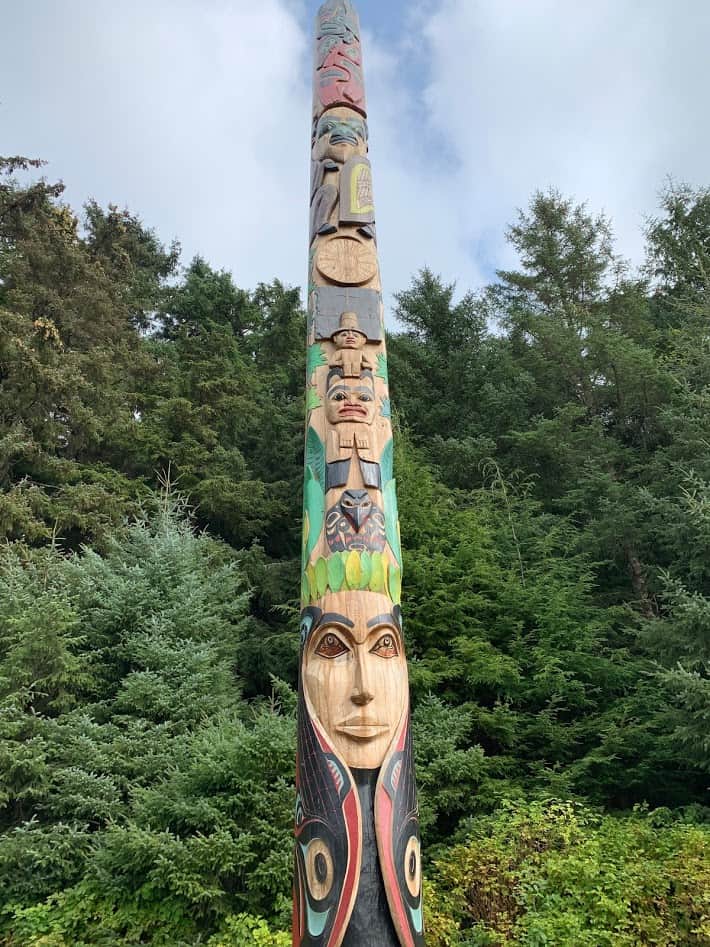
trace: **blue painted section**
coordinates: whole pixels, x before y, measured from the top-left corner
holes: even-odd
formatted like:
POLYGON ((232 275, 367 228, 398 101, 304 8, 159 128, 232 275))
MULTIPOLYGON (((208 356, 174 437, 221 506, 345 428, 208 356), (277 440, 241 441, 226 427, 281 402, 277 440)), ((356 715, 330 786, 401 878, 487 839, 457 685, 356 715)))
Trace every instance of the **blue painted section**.
POLYGON ((414 927, 417 933, 423 933, 423 914, 421 901, 418 908, 415 912, 410 906, 409 909, 412 919, 414 927))
POLYGON ((307 924, 309 932, 312 937, 316 938, 321 936, 326 926, 329 914, 330 914, 330 909, 322 913, 316 912, 311 909, 310 904, 306 897, 307 917, 307 924))

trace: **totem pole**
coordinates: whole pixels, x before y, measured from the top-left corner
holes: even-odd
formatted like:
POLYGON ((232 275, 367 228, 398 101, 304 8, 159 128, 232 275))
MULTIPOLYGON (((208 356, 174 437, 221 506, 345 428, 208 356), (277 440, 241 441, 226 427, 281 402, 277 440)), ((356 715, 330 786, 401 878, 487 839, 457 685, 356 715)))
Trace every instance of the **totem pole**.
POLYGON ((410 729, 408 685, 400 603, 402 569, 383 318, 365 104, 359 22, 351 0, 327 0, 317 14, 312 147, 305 476, 293 942, 296 947, 423 947, 420 848, 410 729))

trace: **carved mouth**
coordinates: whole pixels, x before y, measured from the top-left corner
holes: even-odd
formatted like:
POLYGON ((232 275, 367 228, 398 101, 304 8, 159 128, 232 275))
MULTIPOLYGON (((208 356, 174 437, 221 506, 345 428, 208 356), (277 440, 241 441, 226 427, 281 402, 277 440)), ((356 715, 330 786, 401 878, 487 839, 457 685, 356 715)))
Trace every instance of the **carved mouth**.
POLYGON ((354 416, 363 417, 367 417, 367 410, 358 406, 350 406, 341 408, 339 413, 341 417, 349 417, 354 416))
POLYGON ((389 726, 372 720, 354 717, 344 721, 336 727, 337 731, 342 733, 352 738, 362 740, 368 740, 379 736, 389 731, 389 726))

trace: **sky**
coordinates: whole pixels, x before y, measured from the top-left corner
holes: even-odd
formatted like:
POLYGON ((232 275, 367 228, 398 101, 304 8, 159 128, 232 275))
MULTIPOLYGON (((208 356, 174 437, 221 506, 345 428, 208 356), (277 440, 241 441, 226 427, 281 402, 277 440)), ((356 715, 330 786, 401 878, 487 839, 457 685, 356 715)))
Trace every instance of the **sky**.
MULTIPOLYGON (((458 293, 479 289, 516 260, 504 233, 537 189, 553 188, 611 218, 619 252, 637 265, 643 261, 643 226, 658 210, 658 196, 668 179, 709 186, 710 4, 705 0, 633 0, 356 0, 362 26, 380 261, 388 303, 424 265, 456 285, 458 293)), ((0 153, 45 158, 47 178, 66 182, 66 198, 77 210, 88 197, 129 207, 167 243, 179 239, 185 265, 196 254, 233 273, 236 284, 247 289, 277 277, 289 285, 304 285, 306 272, 312 39, 317 0, 37 0, 20 3, 0 0, 0 153)))

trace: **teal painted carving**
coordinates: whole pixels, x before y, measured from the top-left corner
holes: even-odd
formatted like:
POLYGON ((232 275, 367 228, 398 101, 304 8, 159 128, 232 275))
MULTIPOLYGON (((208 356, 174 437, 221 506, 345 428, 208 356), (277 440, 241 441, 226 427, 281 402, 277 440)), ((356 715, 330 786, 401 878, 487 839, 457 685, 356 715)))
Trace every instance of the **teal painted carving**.
POLYGON ((389 398, 387 398, 382 400, 381 415, 383 418, 390 419, 391 417, 391 402, 389 398))
POLYGON ((320 438, 314 429, 309 427, 306 438, 304 496, 304 531, 303 566, 305 567, 319 539, 323 526, 325 510, 325 493, 324 489, 326 465, 325 456, 325 448, 320 438))
POLYGON ((327 359, 322 345, 318 343, 312 345, 308 348, 307 359, 307 376, 310 380, 314 371, 318 368, 327 364, 327 359))
POLYGON ((387 359, 384 354, 380 353, 378 356, 378 370, 376 376, 382 379, 388 385, 388 368, 387 359))
POLYGON ((325 446, 316 431, 311 427, 309 427, 306 435, 305 458, 305 465, 313 470, 315 476, 321 484, 325 484, 326 457, 325 446))
POLYGON ((393 441, 391 438, 384 447, 380 461, 382 483, 387 484, 393 477, 393 441))
POLYGON ((396 490, 396 482, 393 478, 385 484, 383 493, 385 512, 385 528, 387 540, 398 563, 401 569, 402 564, 400 536, 398 514, 398 508, 396 490))
POLYGON ((392 439, 390 439, 383 450, 380 462, 382 478, 386 539, 401 569, 401 547, 398 514, 398 508, 396 490, 396 482, 393 476, 394 452, 392 439))

